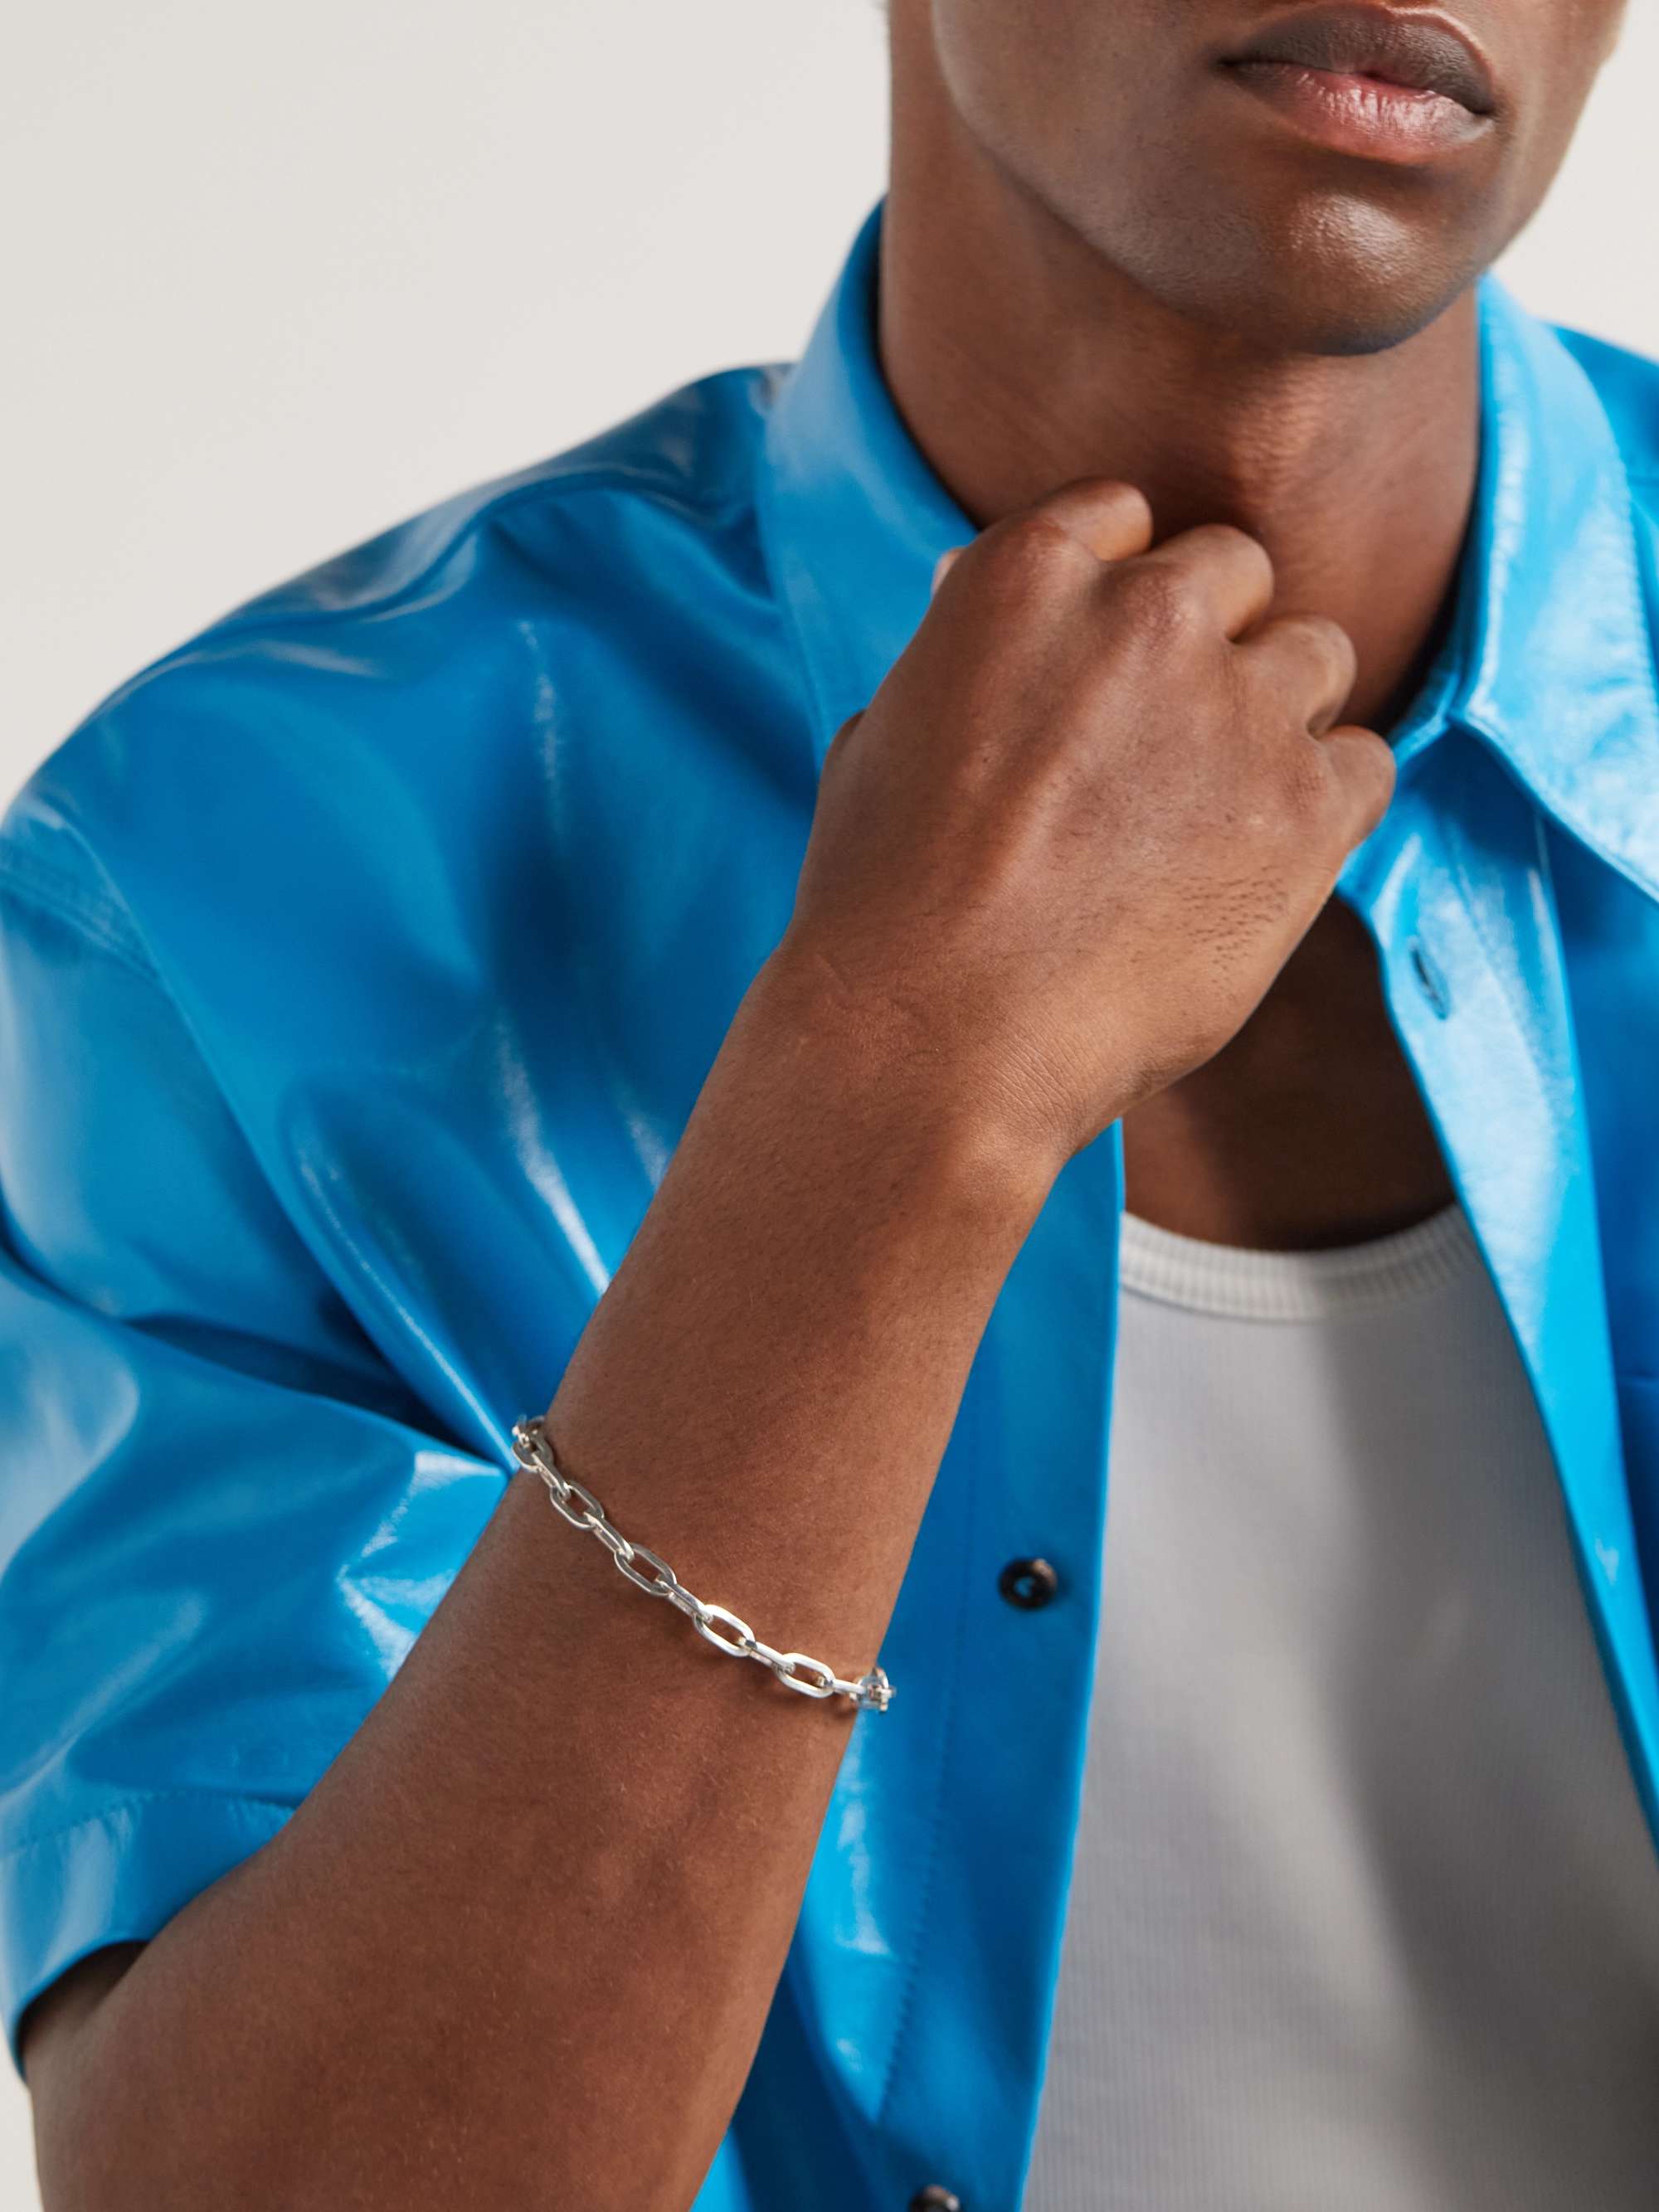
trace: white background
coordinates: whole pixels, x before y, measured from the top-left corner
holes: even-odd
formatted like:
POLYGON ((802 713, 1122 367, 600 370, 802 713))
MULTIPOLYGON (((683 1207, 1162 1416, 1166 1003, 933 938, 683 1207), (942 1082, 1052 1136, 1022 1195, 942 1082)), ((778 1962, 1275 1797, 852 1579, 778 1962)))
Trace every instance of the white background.
MULTIPOLYGON (((198 0, 20 10, 9 24, 0 114, 0 799, 113 685, 235 602, 459 489, 544 456, 707 368, 796 353, 859 222, 880 190, 886 125, 882 22, 872 0, 286 0, 279 9, 198 0)), ((1544 313, 1659 355, 1659 292, 1651 236, 1659 175, 1647 94, 1659 71, 1659 9, 1632 0, 1635 14, 1551 202, 1504 267, 1524 301, 1544 313)), ((0 2070, 0 2212, 34 2212, 27 2105, 0 2070)))

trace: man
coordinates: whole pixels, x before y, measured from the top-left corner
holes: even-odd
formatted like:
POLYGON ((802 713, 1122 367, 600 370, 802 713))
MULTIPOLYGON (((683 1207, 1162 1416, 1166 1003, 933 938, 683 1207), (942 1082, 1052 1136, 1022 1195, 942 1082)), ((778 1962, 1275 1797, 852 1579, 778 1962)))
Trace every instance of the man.
POLYGON ((1482 272, 1538 204, 1617 27, 1617 0, 1472 0, 1458 12, 1225 0, 893 0, 894 169, 799 367, 711 377, 582 449, 412 520, 221 620, 106 700, 21 795, 6 824, 7 1553, 4 1865, 7 2018, 34 2095, 48 2212, 516 2207, 1286 2212, 1650 2207, 1659 2180, 1659 1704, 1650 1620, 1659 1530, 1659 1171, 1648 1092, 1659 1042, 1658 370, 1534 321, 1482 272))

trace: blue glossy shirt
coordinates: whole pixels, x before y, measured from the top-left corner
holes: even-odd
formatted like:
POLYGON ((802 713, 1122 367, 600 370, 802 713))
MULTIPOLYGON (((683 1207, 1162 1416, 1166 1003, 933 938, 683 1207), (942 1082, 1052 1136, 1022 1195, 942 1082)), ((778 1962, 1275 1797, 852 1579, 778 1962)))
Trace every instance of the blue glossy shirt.
MULTIPOLYGON (((880 378, 872 332, 880 208, 863 228, 801 362, 703 379, 580 449, 428 511, 217 620, 106 699, 27 784, 0 834, 0 1951, 8 2029, 33 1994, 94 1946, 145 1936, 279 1828, 385 1687, 503 1492, 514 1417, 541 1407, 642 1216, 739 999, 787 923, 828 741, 872 693, 924 611, 935 556, 972 531, 906 434, 880 378)), ((1400 733, 1397 796, 1340 884, 1374 933, 1392 1014, 1523 1355, 1556 1457, 1588 1606, 1644 1804, 1659 1809, 1659 708, 1655 684, 1659 367, 1534 320, 1490 278, 1482 285, 1483 452, 1476 510, 1449 647, 1400 733)), ((933 2180, 975 2212, 1012 2212, 1034 2128, 1080 1782, 1103 1544, 1121 1156, 1115 1128, 1070 1161, 1010 1273, 983 1340, 882 1656, 900 1691, 890 1712, 857 1721, 753 2077, 699 2202, 702 2212, 902 2205, 933 2180), (1030 1553, 1058 1564, 1062 1594, 1039 1612, 1000 1599, 999 1571, 1030 1553)))

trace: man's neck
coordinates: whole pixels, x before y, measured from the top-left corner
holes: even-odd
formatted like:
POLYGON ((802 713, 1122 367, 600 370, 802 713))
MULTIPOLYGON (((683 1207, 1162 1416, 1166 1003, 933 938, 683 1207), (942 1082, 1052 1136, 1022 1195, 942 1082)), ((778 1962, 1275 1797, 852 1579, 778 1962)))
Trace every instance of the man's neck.
POLYGON ((1149 497, 1161 538, 1202 521, 1230 521, 1261 538, 1279 578, 1274 612, 1316 611, 1340 621, 1355 642, 1360 673, 1344 718, 1387 730, 1407 708, 1438 644, 1474 491, 1479 434, 1477 325, 1472 292, 1413 338, 1382 354, 1347 357, 1272 355, 1181 316, 1121 274, 956 135, 905 121, 884 217, 879 317, 882 366, 902 416, 940 478, 980 527, 1085 473, 1121 477, 1149 497))

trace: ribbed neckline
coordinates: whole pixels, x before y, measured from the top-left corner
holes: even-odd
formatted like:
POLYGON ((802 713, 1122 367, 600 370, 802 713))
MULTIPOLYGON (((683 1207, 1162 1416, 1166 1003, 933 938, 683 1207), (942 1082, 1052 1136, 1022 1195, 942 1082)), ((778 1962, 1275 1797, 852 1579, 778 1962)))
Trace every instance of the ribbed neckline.
POLYGON ((1320 1320, 1376 1313, 1442 1287, 1482 1264, 1474 1232, 1461 1206, 1455 1202, 1405 1231, 1352 1245, 1309 1251, 1270 1251, 1217 1244, 1168 1231, 1126 1212, 1121 1222, 1118 1279, 1125 1291, 1194 1310, 1261 1321, 1320 1320))

